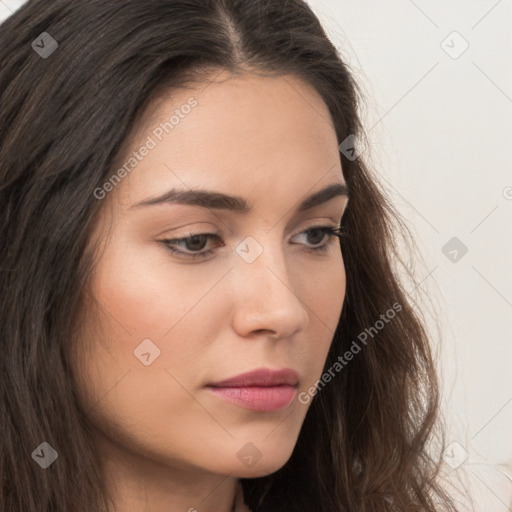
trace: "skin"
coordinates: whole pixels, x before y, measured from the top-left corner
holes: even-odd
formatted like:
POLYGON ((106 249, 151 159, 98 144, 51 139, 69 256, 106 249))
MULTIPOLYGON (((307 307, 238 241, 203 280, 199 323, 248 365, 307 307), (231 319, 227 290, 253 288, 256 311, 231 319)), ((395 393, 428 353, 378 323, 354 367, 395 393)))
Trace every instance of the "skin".
POLYGON ((342 195, 301 214, 294 211, 301 200, 331 183, 344 183, 336 136, 326 104, 311 87, 293 76, 271 78, 245 73, 234 77, 224 72, 213 81, 181 89, 153 101, 127 142, 128 153, 139 149, 153 129, 193 96, 199 104, 108 193, 90 237, 90 247, 98 247, 98 261, 90 281, 90 300, 76 353, 80 400, 93 427, 94 441, 102 456, 118 512, 230 511, 238 478, 266 476, 283 466, 291 455, 309 406, 295 400, 286 408, 270 412, 250 411, 217 398, 204 386, 257 368, 292 368, 299 373, 298 393, 309 389, 320 377, 345 298, 346 275, 338 238, 304 233, 313 226, 338 227, 348 200, 342 195), (134 204, 173 189, 205 188, 245 198, 253 208, 248 215, 171 203, 132 208, 134 204), (214 250, 206 259, 188 260, 172 253, 158 240, 187 237, 191 231, 218 234, 222 244, 213 238, 194 244, 174 246, 184 252, 214 250), (264 250, 251 264, 234 252, 239 243, 251 235, 264 250), (147 338, 160 349, 160 355, 146 367, 133 352, 147 338), (250 468, 236 456, 245 443, 252 443, 262 457, 250 468), (328 243, 327 253, 312 253, 306 249, 328 243))

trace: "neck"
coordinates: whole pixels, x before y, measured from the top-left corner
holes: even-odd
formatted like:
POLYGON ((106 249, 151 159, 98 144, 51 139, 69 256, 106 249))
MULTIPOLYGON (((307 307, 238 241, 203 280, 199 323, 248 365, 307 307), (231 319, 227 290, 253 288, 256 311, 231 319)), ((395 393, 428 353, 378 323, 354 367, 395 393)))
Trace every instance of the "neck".
POLYGON ((115 507, 111 512, 139 512, 147 510, 154 512, 233 512, 238 482, 236 478, 204 472, 199 469, 176 465, 175 467, 145 459, 130 460, 124 456, 123 460, 108 458, 103 465, 115 507))

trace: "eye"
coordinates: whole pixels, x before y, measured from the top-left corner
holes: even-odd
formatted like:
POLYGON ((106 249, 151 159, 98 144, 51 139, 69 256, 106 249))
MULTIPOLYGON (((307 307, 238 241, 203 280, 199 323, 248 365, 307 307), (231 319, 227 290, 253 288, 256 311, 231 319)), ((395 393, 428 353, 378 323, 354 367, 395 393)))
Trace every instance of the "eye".
MULTIPOLYGON (((187 237, 159 240, 170 252, 177 255, 181 258, 188 259, 206 258, 215 252, 211 249, 203 250, 210 239, 217 240, 219 248, 225 245, 217 234, 211 233, 190 233, 187 237), (177 246, 185 247, 186 251, 176 249, 177 246)), ((340 227, 324 226, 313 226, 294 236, 304 236, 313 240, 305 250, 312 252, 326 252, 335 238, 341 239, 345 234, 344 230, 340 227), (326 237, 327 237, 327 242, 321 243, 326 237)))
MULTIPOLYGON (((169 251, 182 257, 191 259, 198 258, 204 258, 215 252, 211 249, 200 252, 205 246, 207 241, 211 239, 220 240, 218 235, 211 233, 198 233, 196 234, 190 234, 186 237, 171 239, 160 240, 169 251), (189 252, 176 249, 176 246, 185 247, 189 252)), ((223 244, 219 244, 221 247, 223 244)))
POLYGON ((308 229, 298 234, 297 236, 303 235, 307 238, 313 238, 313 247, 308 248, 313 251, 326 251, 331 243, 335 237, 342 237, 341 228, 334 228, 330 226, 316 226, 308 229), (326 243, 322 244, 321 243, 326 237, 327 235, 328 239, 326 243))

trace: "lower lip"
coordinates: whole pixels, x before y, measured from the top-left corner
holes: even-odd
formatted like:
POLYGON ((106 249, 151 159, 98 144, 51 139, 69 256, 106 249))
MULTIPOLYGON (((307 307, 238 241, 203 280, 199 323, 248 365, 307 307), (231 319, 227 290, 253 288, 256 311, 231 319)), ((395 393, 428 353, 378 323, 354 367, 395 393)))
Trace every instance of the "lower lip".
POLYGON ((296 387, 288 385, 278 385, 280 386, 258 387, 208 387, 216 396, 243 408, 256 411, 273 411, 281 409, 289 405, 292 401, 296 394, 296 387))

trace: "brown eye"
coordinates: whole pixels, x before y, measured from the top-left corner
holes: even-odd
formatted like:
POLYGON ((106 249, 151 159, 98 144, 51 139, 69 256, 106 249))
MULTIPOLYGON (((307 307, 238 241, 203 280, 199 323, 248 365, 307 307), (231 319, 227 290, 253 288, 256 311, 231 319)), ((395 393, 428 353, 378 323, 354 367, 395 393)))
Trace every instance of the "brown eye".
POLYGON ((199 233, 197 234, 192 234, 187 237, 173 239, 159 240, 171 252, 181 257, 190 259, 197 258, 202 258, 211 255, 214 251, 210 249, 208 250, 203 250, 210 238, 220 240, 218 235, 210 233, 199 233), (176 249, 176 246, 184 248, 184 250, 176 249))
POLYGON ((325 231, 320 228, 313 228, 307 231, 307 232, 311 241, 313 238, 312 245, 317 245, 321 243, 325 238, 327 234, 325 231), (318 236, 311 236, 311 234, 315 235, 316 234, 318 236))
POLYGON ((199 251, 203 249, 208 239, 208 235, 201 234, 199 235, 195 235, 191 237, 182 239, 185 243, 185 248, 191 251, 199 251))
MULTIPOLYGON (((181 258, 186 259, 196 259, 205 258, 216 252, 212 249, 204 250, 209 239, 215 239, 219 242, 217 246, 223 246, 224 244, 218 235, 211 233, 196 233, 182 238, 159 240, 169 251, 181 258), (180 246, 182 249, 175 248, 180 246)), ((315 226, 303 231, 296 236, 306 236, 306 251, 319 253, 326 252, 336 237, 340 238, 343 234, 340 228, 328 226, 315 226), (320 245, 325 238, 328 238, 327 242, 320 245)))
POLYGON ((298 234, 297 236, 304 235, 309 239, 313 238, 313 242, 305 245, 312 245, 307 250, 314 252, 326 252, 333 241, 335 237, 341 238, 343 235, 341 228, 328 226, 314 226, 298 234), (319 245, 325 238, 327 234, 328 241, 321 245, 319 245))

